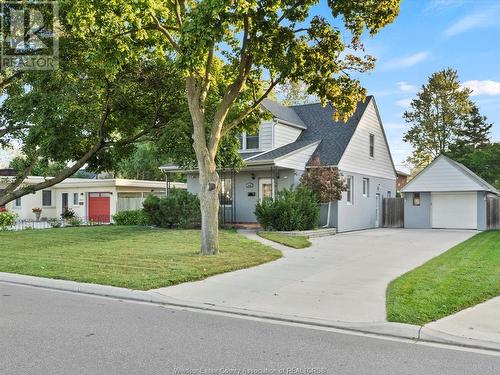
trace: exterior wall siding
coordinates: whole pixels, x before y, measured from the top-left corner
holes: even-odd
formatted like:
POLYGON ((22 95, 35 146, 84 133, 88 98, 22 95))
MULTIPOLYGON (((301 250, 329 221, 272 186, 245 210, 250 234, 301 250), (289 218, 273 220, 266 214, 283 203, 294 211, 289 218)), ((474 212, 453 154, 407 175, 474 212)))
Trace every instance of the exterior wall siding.
POLYGON ((373 100, 368 106, 353 135, 338 165, 339 170, 346 170, 361 174, 396 180, 396 176, 389 149, 385 140, 382 125, 379 120, 373 100), (370 157, 370 134, 374 134, 374 157, 370 157))
POLYGON ((274 127, 274 147, 272 148, 277 148, 293 142, 297 140, 302 131, 302 130, 294 127, 278 123, 274 127))
MULTIPOLYGON (((266 170, 254 171, 243 171, 235 175, 233 191, 233 200, 235 220, 238 222, 244 222, 253 223, 257 221, 254 213, 255 206, 259 200, 259 180, 265 178, 271 178, 271 168, 266 170), (251 177, 253 173, 254 178, 251 177)), ((277 181, 277 191, 285 188, 289 188, 295 184, 295 171, 291 170, 280 170, 279 173, 280 178, 277 181)), ((193 194, 199 194, 200 188, 197 174, 191 174, 187 176, 187 190, 193 194)), ((226 217, 230 217, 230 213, 226 209, 226 217)))
POLYGON ((274 124, 273 121, 265 121, 261 123, 259 131, 259 142, 260 150, 265 151, 269 150, 273 148, 273 128, 274 124))
POLYGON ((276 161, 276 165, 281 167, 293 169, 298 170, 304 170, 307 163, 316 149, 319 144, 314 144, 307 147, 285 158, 276 161))
POLYGON ((412 180, 408 184, 402 191, 419 192, 425 192, 468 191, 476 191, 481 190, 484 188, 471 178, 467 176, 443 158, 438 159, 412 180))
POLYGON ((413 197, 414 193, 404 193, 404 222, 405 228, 412 229, 432 229, 431 216, 431 193, 427 192, 421 192, 420 195, 420 206, 413 206, 413 197))
POLYGON ((343 192, 341 200, 337 202, 337 231, 342 232, 365 229, 380 227, 382 226, 382 199, 388 196, 389 191, 391 196, 395 198, 396 188, 395 178, 383 178, 342 170, 343 177, 352 176, 354 180, 353 187, 353 204, 347 203, 347 193, 343 192), (369 178, 369 196, 363 196, 363 178, 369 178), (380 194, 379 205, 377 210, 376 197, 376 193, 380 194))

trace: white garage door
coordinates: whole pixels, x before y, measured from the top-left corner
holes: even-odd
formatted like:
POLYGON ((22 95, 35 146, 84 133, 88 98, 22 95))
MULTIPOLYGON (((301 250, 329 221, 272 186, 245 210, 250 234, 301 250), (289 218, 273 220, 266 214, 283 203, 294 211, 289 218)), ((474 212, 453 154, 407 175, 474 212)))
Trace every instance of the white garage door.
POLYGON ((431 193, 432 205, 431 209, 432 213, 432 228, 439 228, 462 229, 477 229, 477 192, 463 192, 459 193, 431 193))

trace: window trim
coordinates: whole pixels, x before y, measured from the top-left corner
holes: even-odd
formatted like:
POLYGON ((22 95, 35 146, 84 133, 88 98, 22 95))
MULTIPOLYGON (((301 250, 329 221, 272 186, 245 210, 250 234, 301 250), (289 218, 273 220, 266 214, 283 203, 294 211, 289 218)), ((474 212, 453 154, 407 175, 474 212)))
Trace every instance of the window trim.
POLYGON ((74 192, 73 195, 73 206, 79 206, 79 194, 78 192, 74 192), (76 204, 75 201, 75 197, 76 199, 76 204))
POLYGON ((347 186, 346 193, 346 201, 348 205, 353 205, 354 203, 354 176, 350 175, 349 174, 346 178, 346 188, 347 186))
POLYGON ((258 129, 256 133, 257 134, 249 134, 249 133, 245 131, 240 134, 240 151, 245 152, 253 152, 261 150, 261 148, 260 129, 258 129), (258 148, 248 148, 248 136, 253 137, 251 136, 257 137, 258 144, 258 148))
POLYGON ((42 207, 53 207, 53 195, 52 190, 42 190, 42 207), (44 204, 44 193, 46 192, 50 193, 50 204, 44 204))
POLYGON ((374 158, 375 150, 375 136, 373 133, 369 133, 369 156, 370 158, 374 158))
POLYGON ((412 195, 412 205, 416 207, 422 206, 421 205, 421 197, 420 192, 414 192, 412 195))
POLYGON ((362 185, 363 191, 363 196, 368 198, 370 195, 370 179, 366 177, 363 177, 363 187, 362 185))

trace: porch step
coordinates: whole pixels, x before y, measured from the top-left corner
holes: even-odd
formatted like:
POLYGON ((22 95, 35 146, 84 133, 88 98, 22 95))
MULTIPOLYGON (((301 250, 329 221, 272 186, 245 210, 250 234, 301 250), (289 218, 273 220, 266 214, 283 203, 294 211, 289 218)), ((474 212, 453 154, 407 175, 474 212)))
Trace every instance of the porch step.
POLYGON ((290 236, 304 236, 309 238, 313 238, 327 236, 335 235, 336 233, 336 228, 324 228, 320 229, 313 230, 299 231, 278 231, 274 232, 277 233, 290 236))

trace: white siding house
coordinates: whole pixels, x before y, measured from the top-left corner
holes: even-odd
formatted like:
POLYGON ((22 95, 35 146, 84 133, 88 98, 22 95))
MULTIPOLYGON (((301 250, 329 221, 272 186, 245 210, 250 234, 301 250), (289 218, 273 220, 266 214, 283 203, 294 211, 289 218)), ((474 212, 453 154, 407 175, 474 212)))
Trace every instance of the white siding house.
MULTIPOLYGON (((241 155, 246 165, 240 172, 221 171, 222 185, 231 189, 221 192, 222 218, 230 217, 232 222, 255 222, 254 208, 257 202, 267 197, 272 198, 281 189, 298 185, 302 174, 309 168, 312 158, 319 158, 321 164, 338 168, 346 180, 350 180, 350 191, 343 194, 342 200, 331 204, 330 226, 335 226, 339 232, 377 227, 382 225, 381 214, 381 204, 384 197, 396 195, 396 174, 383 128, 373 96, 358 104, 356 111, 347 122, 333 120, 334 109, 329 105, 324 107, 317 103, 287 107, 268 100, 263 101, 263 106, 273 117, 272 121, 266 121, 261 124, 259 132, 259 148, 248 149, 249 144, 255 146, 254 139, 249 142, 243 133, 241 155)), ((196 194, 200 190, 197 171, 184 171, 188 176, 187 190, 196 194)), ((179 171, 178 166, 162 166, 163 171, 179 171)), ((326 206, 322 215, 324 225, 326 221, 326 206)))

